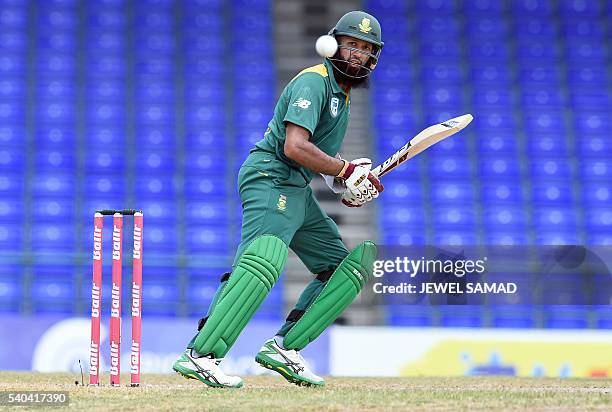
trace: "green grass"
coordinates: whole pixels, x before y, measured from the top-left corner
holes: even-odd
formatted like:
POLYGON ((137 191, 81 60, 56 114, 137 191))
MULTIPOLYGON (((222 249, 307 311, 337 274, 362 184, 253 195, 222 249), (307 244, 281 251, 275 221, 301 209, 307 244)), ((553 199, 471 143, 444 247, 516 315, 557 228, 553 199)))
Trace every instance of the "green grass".
MULTIPOLYGON (((612 410, 612 379, 547 379, 495 377, 425 378, 328 378, 325 388, 309 388, 293 386, 280 378, 268 376, 247 377, 243 389, 211 389, 196 381, 187 380, 177 375, 144 375, 142 379, 143 385, 138 388, 108 386, 108 376, 102 376, 101 380, 106 385, 98 387, 75 386, 76 374, 45 374, 13 372, 0 372, 0 391, 15 390, 66 390, 70 392, 70 408, 74 410, 127 410, 131 411, 150 410, 225 410, 229 411, 248 410, 314 410, 419 410, 423 411, 440 410, 525 410, 612 410)), ((126 374, 121 381, 127 384, 130 378, 126 374)))

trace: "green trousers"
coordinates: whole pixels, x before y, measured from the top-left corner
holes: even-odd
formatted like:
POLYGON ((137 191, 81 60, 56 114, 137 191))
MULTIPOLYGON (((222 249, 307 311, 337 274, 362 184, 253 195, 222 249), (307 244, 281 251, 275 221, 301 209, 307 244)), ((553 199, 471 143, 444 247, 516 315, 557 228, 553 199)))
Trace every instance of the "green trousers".
MULTIPOLYGON (((338 228, 334 221, 323 211, 302 174, 280 161, 272 153, 256 151, 249 155, 241 167, 238 177, 238 187, 241 200, 243 213, 241 241, 236 253, 233 266, 249 244, 260 235, 269 234, 279 237, 294 251, 311 273, 316 274, 335 269, 349 253, 342 241, 338 228)), ((305 310, 321 291, 325 284, 315 278, 307 286, 296 304, 295 309, 305 310)), ((222 290, 227 281, 222 281, 210 306, 208 316, 212 313, 222 290)), ((283 337, 295 323, 288 320, 277 333, 283 337)), ((193 339, 188 347, 193 347, 193 339)))

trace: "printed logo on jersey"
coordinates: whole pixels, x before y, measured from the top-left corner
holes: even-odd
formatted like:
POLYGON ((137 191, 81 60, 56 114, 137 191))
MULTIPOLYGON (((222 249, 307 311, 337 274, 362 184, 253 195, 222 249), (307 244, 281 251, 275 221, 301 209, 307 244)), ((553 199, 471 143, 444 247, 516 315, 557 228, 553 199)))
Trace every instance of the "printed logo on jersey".
POLYGON ((339 99, 335 97, 331 99, 330 106, 330 111, 332 116, 335 117, 337 116, 338 112, 339 103, 339 99))
POLYGON ((371 21, 367 18, 363 18, 360 24, 359 23, 359 28, 361 32, 368 33, 372 30, 372 27, 370 25, 371 21))
POLYGON ((311 104, 311 101, 305 99, 300 97, 294 102, 292 106, 294 106, 298 107, 302 109, 308 109, 311 104))
POLYGON ((284 211, 286 210, 286 206, 287 200, 285 195, 281 194, 279 197, 277 204, 277 209, 280 211, 284 211))

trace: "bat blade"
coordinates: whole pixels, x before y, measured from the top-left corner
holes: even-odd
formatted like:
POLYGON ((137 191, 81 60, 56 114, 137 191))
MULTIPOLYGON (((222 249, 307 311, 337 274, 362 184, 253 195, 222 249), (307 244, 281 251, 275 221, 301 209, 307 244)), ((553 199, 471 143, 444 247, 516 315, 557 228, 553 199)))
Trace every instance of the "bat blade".
POLYGON ((472 114, 465 114, 438 124, 427 127, 414 137, 405 145, 371 172, 380 178, 401 164, 442 140, 450 136, 455 134, 466 127, 473 119, 472 114))

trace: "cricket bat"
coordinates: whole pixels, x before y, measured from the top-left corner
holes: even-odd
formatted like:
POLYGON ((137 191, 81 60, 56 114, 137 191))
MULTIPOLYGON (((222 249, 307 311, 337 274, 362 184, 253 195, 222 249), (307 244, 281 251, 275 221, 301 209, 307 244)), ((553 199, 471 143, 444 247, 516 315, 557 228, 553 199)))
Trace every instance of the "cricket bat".
POLYGON ((433 145, 465 128, 473 119, 472 114, 465 114, 435 125, 429 126, 414 137, 405 145, 380 165, 370 172, 380 178, 395 168, 433 145))

